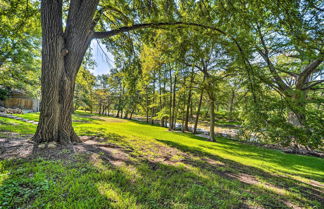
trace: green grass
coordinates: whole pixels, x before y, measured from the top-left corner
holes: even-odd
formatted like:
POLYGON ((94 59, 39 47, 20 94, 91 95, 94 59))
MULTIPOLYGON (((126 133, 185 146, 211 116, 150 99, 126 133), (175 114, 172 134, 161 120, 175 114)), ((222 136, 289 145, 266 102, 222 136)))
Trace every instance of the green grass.
POLYGON ((29 113, 25 114, 12 114, 18 117, 24 118, 30 120, 34 121, 38 121, 39 119, 39 113, 29 113))
POLYGON ((36 125, 28 123, 13 119, 6 118, 0 117, 0 135, 1 137, 1 132, 13 132, 21 134, 30 134, 34 133, 36 129, 36 125))
MULTIPOLYGON (((104 138, 103 143, 115 144, 120 146, 130 154, 129 163, 124 163, 119 166, 114 166, 103 160, 91 161, 86 156, 78 155, 71 155, 73 159, 57 160, 36 159, 32 160, 2 160, 0 167, 0 208, 28 207, 33 208, 240 208, 244 207, 287 208, 294 206, 298 206, 306 208, 319 208, 324 207, 320 186, 316 186, 324 181, 324 159, 306 156, 293 155, 219 138, 216 143, 209 142, 199 137, 187 133, 169 132, 164 128, 127 120, 95 116, 79 112, 73 116, 75 130, 80 135, 92 135, 104 138)), ((12 131, 25 134, 34 132, 36 126, 9 119, 0 118, 0 131, 12 131)), ((23 114, 22 117, 37 121, 38 113, 23 114)))

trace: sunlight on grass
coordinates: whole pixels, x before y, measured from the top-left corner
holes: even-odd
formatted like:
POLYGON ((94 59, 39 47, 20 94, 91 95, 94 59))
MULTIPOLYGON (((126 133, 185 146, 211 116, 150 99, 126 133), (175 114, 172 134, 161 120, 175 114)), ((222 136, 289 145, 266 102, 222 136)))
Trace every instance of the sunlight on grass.
POLYGON ((13 119, 6 118, 0 117, 0 135, 1 137, 1 132, 13 132, 23 134, 33 134, 36 130, 36 125, 13 119))
MULTIPOLYGON (((166 128, 156 126, 152 126, 142 123, 119 119, 115 118, 105 117, 101 120, 97 120, 87 113, 79 112, 73 115, 73 120, 82 121, 89 121, 92 123, 86 123, 78 122, 74 123, 74 128, 79 135, 92 135, 105 136, 115 134, 119 136, 125 137, 126 140, 120 140, 118 137, 112 141, 120 144, 131 143, 137 151, 142 147, 151 146, 152 142, 157 140, 165 144, 190 150, 191 149, 241 163, 242 164, 259 168, 267 172, 273 172, 282 175, 299 175, 298 180, 304 177, 313 178, 324 182, 324 159, 307 156, 303 156, 287 154, 275 150, 271 150, 244 144, 226 139, 218 138, 216 143, 208 142, 203 139, 190 134, 168 132, 166 128)), ((10 119, 0 118, 0 122, 5 121, 19 124, 19 126, 5 125, 1 125, 1 130, 12 131, 20 133, 33 133, 36 126, 31 124, 26 125, 26 123, 10 119)), ((30 113, 19 116, 29 119, 38 120, 38 113, 30 113)), ((155 146, 152 146, 152 149, 145 150, 156 154, 155 146)), ((308 179, 303 180, 308 181, 308 179)))
MULTIPOLYGON (((89 159, 84 156, 77 155, 70 162, 50 161, 46 160, 20 161, 15 162, 7 160, 1 162, 0 173, 0 189, 11 193, 0 198, 0 206, 19 204, 23 208, 28 205, 38 208, 46 207, 51 208, 180 208, 220 208, 243 207, 247 205, 251 207, 287 207, 292 205, 307 207, 320 207, 321 203, 307 196, 313 195, 317 188, 311 185, 311 181, 323 182, 324 174, 324 160, 319 158, 286 154, 279 151, 266 149, 220 138, 214 144, 191 134, 175 132, 168 132, 166 128, 149 125, 142 123, 114 118, 93 116, 85 113, 78 113, 73 116, 75 130, 80 135, 90 135, 102 138, 101 143, 116 144, 129 153, 129 163, 123 163, 118 166, 111 165, 101 159, 101 153, 91 155, 89 159), (10 189, 24 187, 24 185, 33 190, 37 190, 39 194, 30 193, 26 190, 10 189), (245 172, 246 181, 242 181, 239 176, 245 172), (22 197, 13 200, 12 195, 22 197), (28 198, 34 200, 28 203, 28 198)), ((2 131, 10 131, 25 134, 32 134, 35 130, 35 125, 10 119, 0 118, 2 131)), ((36 113, 20 115, 33 120, 39 117, 36 113)))

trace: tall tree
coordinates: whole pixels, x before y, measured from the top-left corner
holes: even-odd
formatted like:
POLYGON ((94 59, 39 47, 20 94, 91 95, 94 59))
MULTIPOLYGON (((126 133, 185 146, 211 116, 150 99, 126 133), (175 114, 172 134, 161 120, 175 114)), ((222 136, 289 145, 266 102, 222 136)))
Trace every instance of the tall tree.
MULTIPOLYGON (((72 0, 69 2, 64 2, 69 10, 65 16, 62 9, 63 5, 63 0, 41 0, 41 7, 42 39, 42 74, 41 78, 42 92, 41 112, 38 127, 33 139, 36 143, 55 141, 62 143, 78 142, 80 140, 73 130, 71 114, 73 109, 73 99, 75 83, 75 79, 85 53, 89 46, 92 39, 97 38, 105 38, 114 36, 118 34, 143 28, 161 27, 171 25, 184 25, 199 26, 199 24, 193 23, 189 24, 180 22, 174 22, 174 16, 176 7, 174 3, 172 7, 162 7, 164 11, 158 11, 159 5, 154 6, 154 13, 150 14, 152 20, 161 16, 161 22, 145 23, 136 23, 135 20, 145 20, 149 19, 146 14, 148 7, 135 4, 140 2, 134 2, 134 6, 144 10, 136 15, 133 15, 131 8, 128 8, 133 20, 126 17, 124 18, 129 20, 116 20, 115 23, 131 23, 131 26, 121 26, 116 28, 111 24, 110 31, 99 32, 95 32, 95 27, 99 21, 102 29, 106 24, 101 21, 101 17, 108 17, 104 14, 123 13, 113 8, 110 2, 98 6, 100 0, 72 0), (66 20, 62 19, 66 16, 66 20), (163 13, 168 14, 163 16, 163 13)), ((219 32, 224 33, 216 28, 215 30, 219 32)))

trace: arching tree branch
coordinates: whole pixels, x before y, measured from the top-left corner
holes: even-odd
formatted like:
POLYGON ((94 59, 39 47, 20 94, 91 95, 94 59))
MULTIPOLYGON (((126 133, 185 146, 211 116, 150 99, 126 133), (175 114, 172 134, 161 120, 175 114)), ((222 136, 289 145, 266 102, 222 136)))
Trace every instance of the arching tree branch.
MULTIPOLYGON (((122 33, 136 30, 140 29, 149 28, 157 28, 165 26, 195 26, 216 31, 226 36, 230 36, 228 34, 221 30, 217 28, 200 24, 196 23, 175 22, 161 22, 159 23, 151 23, 135 24, 131 26, 127 26, 121 27, 120 28, 109 31, 103 32, 94 32, 93 38, 96 39, 106 38, 122 33)), ((229 38, 233 39, 232 37, 229 38)))

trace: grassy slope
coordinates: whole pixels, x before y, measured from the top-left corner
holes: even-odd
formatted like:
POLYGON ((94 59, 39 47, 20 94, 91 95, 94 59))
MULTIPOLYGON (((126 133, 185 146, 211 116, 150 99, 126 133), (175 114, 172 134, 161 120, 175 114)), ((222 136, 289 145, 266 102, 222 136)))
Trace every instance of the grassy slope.
MULTIPOLYGON (((115 167, 103 162, 92 163, 78 156, 70 163, 38 159, 31 161, 20 160, 16 161, 1 161, 0 188, 0 206, 17 205, 24 206, 31 205, 37 208, 43 207, 58 208, 184 208, 222 208, 252 206, 284 208, 289 206, 316 207, 323 207, 323 199, 315 199, 320 188, 313 184, 313 180, 324 183, 324 160, 312 157, 285 154, 280 152, 243 144, 224 139, 218 139, 218 143, 212 143, 190 134, 168 132, 165 128, 130 121, 111 118, 104 118, 96 119, 83 113, 74 116, 74 127, 79 135, 93 135, 105 137, 109 143, 117 144, 132 151, 132 159, 133 165, 126 165, 115 167), (161 158, 164 147, 168 148, 172 147, 179 151, 171 157, 178 163, 172 164, 150 162, 151 159, 161 158), (1 200, 1 191, 6 191, 6 195, 1 200)), ((0 130, 15 131, 22 134, 31 133, 35 130, 35 126, 9 119, 0 118, 0 130), (10 123, 15 123, 14 129, 10 123)), ((38 116, 34 114, 26 114, 22 116, 32 120, 37 120, 38 116)))

